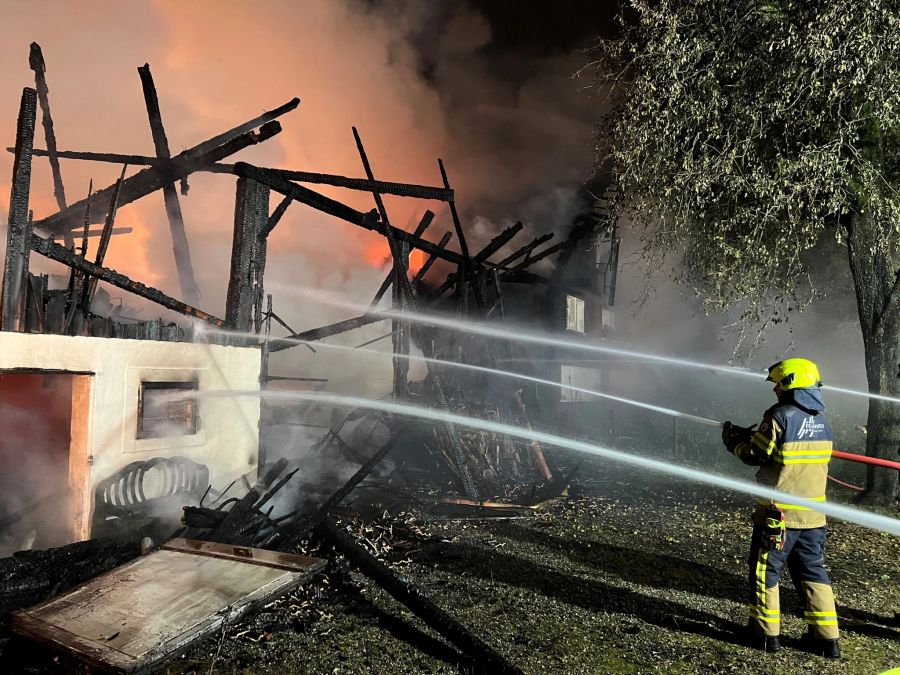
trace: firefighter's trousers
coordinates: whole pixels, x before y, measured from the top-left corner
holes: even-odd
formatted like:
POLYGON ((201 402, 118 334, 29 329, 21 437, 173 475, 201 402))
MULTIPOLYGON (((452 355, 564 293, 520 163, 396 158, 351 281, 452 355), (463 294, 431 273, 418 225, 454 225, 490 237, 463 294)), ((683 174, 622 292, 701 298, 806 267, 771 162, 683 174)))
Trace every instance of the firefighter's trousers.
POLYGON ((760 526, 754 526, 749 562, 750 602, 750 624, 760 635, 779 636, 780 622, 779 582, 786 565, 796 590, 803 596, 805 607, 805 617, 812 637, 824 639, 838 639, 838 624, 831 582, 824 567, 825 527, 806 529, 787 529, 786 542, 782 550, 766 550, 760 546, 762 535, 760 526))

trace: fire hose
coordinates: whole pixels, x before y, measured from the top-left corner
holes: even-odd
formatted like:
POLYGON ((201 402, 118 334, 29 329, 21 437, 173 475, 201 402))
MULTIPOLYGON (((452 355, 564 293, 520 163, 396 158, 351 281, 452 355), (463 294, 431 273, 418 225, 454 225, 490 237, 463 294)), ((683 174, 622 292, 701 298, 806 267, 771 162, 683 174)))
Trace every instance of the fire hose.
POLYGON ((870 457, 853 453, 833 450, 832 457, 857 462, 899 470, 900 470, 900 462, 879 458, 870 457))
MULTIPOLYGON (((854 453, 832 450, 832 457, 839 459, 897 470, 900 471, 900 462, 879 458, 871 457, 854 453)), ((746 434, 748 438, 755 425, 748 427, 739 427, 728 422, 726 422, 722 425, 725 429, 725 434, 731 434, 731 438, 734 439, 736 435, 746 434)), ((861 493, 865 488, 842 481, 829 474, 827 479, 841 486, 861 493)))
MULTIPOLYGON (((875 458, 852 453, 834 450, 831 455, 839 459, 900 470, 900 462, 893 461, 880 458, 875 458)), ((846 488, 859 492, 864 491, 865 488, 848 483, 829 475, 828 479, 846 488)))

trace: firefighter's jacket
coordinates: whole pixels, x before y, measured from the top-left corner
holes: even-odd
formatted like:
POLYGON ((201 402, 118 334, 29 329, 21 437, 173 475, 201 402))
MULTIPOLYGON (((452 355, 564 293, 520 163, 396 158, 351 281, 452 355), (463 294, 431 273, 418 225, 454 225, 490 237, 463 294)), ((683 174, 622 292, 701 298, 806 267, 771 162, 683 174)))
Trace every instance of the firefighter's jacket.
MULTIPOLYGON (((820 502, 825 501, 828 466, 832 452, 832 428, 822 414, 825 406, 818 388, 791 390, 792 396, 784 398, 766 412, 758 429, 747 441, 737 443, 731 451, 747 465, 761 466, 756 476, 759 483, 787 493, 820 502)), ((825 515, 809 508, 796 505, 776 503, 784 511, 787 528, 803 529, 820 527, 826 524, 825 515)), ((766 510, 771 501, 759 499, 754 519, 757 524, 764 524, 766 510)))

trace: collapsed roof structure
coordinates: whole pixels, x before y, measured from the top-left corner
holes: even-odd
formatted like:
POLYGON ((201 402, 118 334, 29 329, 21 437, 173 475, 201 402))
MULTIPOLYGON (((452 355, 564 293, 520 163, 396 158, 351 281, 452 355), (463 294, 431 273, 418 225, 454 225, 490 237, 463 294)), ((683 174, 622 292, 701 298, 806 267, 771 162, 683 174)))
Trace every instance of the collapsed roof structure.
MULTIPOLYGON (((605 245, 605 280, 581 279, 574 284, 613 303, 618 250, 616 228, 600 202, 575 223, 563 241, 549 244, 554 234, 542 234, 510 251, 512 242, 525 229, 521 222, 505 229, 478 250, 471 249, 446 169, 438 159, 443 184, 436 186, 391 182, 377 178, 358 131, 352 129, 364 174, 363 178, 224 162, 244 148, 270 140, 283 130, 279 118, 301 105, 297 97, 173 156, 149 65, 138 67, 155 155, 65 150, 57 147, 43 57, 39 45, 31 44, 30 63, 36 87, 23 89, 16 131, 7 241, 0 311, 0 328, 26 341, 47 335, 72 341, 53 344, 53 350, 86 350, 84 339, 159 341, 182 345, 196 342, 251 355, 231 357, 242 379, 217 381, 218 386, 246 388, 251 375, 246 364, 257 363, 256 387, 265 390, 273 381, 306 379, 269 373, 269 355, 388 319, 393 357, 392 397, 401 401, 415 399, 445 411, 467 409, 466 380, 426 360, 427 375, 423 383, 409 383, 410 344, 415 343, 427 357, 463 360, 473 341, 411 318, 420 311, 454 311, 458 317, 504 322, 509 310, 506 289, 513 285, 537 286, 548 301, 547 320, 556 321, 574 281, 568 263, 599 243, 605 245), (364 313, 332 324, 297 332, 275 313, 265 282, 267 240, 294 202, 384 236, 393 264, 364 313), (224 317, 203 309, 179 197, 187 195, 189 177, 200 171, 236 176, 233 238, 224 317), (104 262, 111 238, 129 235, 130 228, 116 227, 117 209, 159 191, 163 196, 180 292, 178 298, 111 269, 104 262), (60 166, 61 160, 90 161, 123 165, 119 180, 76 201, 68 200, 60 166), (134 320, 97 308, 98 285, 101 281, 186 317, 184 321, 134 320), (453 228, 438 238, 427 236, 436 214, 426 209, 412 233, 392 224, 383 195, 441 202, 448 208, 453 228), (58 211, 35 219, 30 209, 31 169, 36 158, 49 161, 58 211), (364 213, 306 186, 323 185, 371 193, 375 207, 364 213), (47 276, 30 272, 32 251, 69 269, 66 287, 52 289, 47 276), (453 270, 440 283, 427 276, 439 262, 453 270), (412 274, 408 258, 415 248, 427 256, 423 265, 412 274), (46 148, 34 147, 39 107, 46 148), (556 265, 550 273, 535 271, 537 264, 556 255, 556 265), (377 307, 389 290, 393 312, 388 318, 377 307), (197 335, 196 326, 206 324, 216 330, 197 335), (287 335, 273 335, 273 323, 287 330, 287 335), (282 198, 270 212, 271 193, 282 198), (455 236, 458 250, 449 247, 455 236)), ((332 497, 314 510, 275 522, 262 507, 294 473, 279 477, 287 465, 267 462, 266 419, 264 412, 254 455, 242 473, 234 462, 227 468, 234 479, 243 474, 248 496, 219 502, 219 508, 190 507, 184 514, 193 535, 226 544, 286 547, 300 533, 315 528, 337 541, 323 517, 399 442, 399 423, 389 420, 390 437, 332 497)), ((189 444, 181 443, 161 454, 136 461, 124 453, 115 456, 83 486, 79 509, 84 516, 73 540, 96 536, 98 514, 133 514, 145 499, 142 480, 156 467, 171 473, 161 497, 184 501, 210 489, 209 477, 224 478, 214 467, 183 457, 189 444)), ((534 484, 554 479, 540 446, 466 433, 445 422, 413 437, 429 449, 435 467, 452 477, 467 503, 480 505, 499 475, 514 465, 534 484)), ((179 438, 199 433, 198 402, 185 392, 187 402, 174 413, 167 403, 158 427, 175 424, 179 438)), ((531 411, 521 388, 481 412, 529 426, 531 411)), ((199 376, 178 378, 164 380, 140 379, 125 386, 140 387, 139 413, 163 383, 171 390, 196 390, 199 376)), ((345 417, 322 436, 314 451, 355 455, 341 435, 345 417)), ((498 345, 483 339, 475 347, 483 363, 496 368, 498 345)), ((19 363, 6 358, 0 370, 43 369, 40 359, 19 363)), ((47 367, 88 377, 97 371, 92 365, 47 367)), ((140 441, 144 422, 151 431, 151 414, 139 416, 134 436, 140 441)), ((85 449, 77 460, 93 464, 98 454, 85 449)), ((98 405, 87 387, 81 389, 88 409, 98 405)), ((117 421, 128 436, 131 428, 124 419, 117 421)), ((121 347, 132 352, 134 342, 121 347)))

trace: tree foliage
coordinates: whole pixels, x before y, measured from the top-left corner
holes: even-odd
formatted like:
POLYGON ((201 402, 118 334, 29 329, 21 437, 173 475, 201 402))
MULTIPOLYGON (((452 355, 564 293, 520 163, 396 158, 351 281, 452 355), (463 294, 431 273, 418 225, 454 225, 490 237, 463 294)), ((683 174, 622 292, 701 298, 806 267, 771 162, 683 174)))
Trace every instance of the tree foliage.
POLYGON ((647 252, 661 254, 681 246, 690 280, 710 304, 720 308, 745 301, 755 319, 771 310, 771 303, 803 304, 798 292, 812 246, 826 233, 841 240, 852 221, 865 224, 867 253, 891 264, 900 236, 900 14, 897 1, 859 0, 844 3, 818 0, 632 0, 620 36, 598 44, 592 65, 600 87, 609 87, 617 105, 600 138, 608 138, 622 198, 620 206, 642 229, 647 252))

